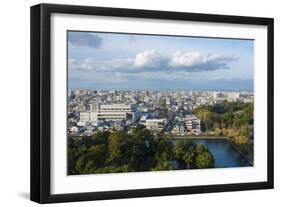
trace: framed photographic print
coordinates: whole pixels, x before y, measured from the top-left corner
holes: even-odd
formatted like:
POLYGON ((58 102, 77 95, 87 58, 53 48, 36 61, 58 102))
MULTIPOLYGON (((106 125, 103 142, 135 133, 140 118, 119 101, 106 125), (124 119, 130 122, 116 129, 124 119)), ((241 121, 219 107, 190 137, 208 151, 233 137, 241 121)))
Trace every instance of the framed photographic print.
POLYGON ((46 4, 31 6, 31 200, 42 203, 126 198, 231 191, 273 188, 273 23, 273 19, 269 18, 234 16, 96 7, 46 4))

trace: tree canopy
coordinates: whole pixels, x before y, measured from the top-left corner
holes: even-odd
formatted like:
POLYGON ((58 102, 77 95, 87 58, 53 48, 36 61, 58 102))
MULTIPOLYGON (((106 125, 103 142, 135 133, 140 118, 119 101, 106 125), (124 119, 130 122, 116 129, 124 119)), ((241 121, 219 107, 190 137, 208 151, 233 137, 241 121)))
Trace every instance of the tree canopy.
POLYGON ((121 131, 113 132, 101 132, 96 134, 91 137, 71 137, 68 141, 68 174, 87 174, 100 173, 131 172, 165 170, 187 169, 194 168, 213 168, 215 162, 212 155, 204 145, 195 145, 191 140, 183 140, 175 142, 176 141, 162 134, 160 139, 159 134, 155 137, 149 130, 136 128, 131 135, 121 131))

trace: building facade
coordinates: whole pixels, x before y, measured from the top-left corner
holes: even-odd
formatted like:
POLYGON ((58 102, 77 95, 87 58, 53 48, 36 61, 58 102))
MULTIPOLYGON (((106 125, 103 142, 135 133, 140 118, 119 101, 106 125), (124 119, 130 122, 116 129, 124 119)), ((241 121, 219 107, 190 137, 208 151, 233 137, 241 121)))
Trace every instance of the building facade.
POLYGON ((121 120, 125 120, 129 119, 134 120, 139 117, 138 116, 138 112, 133 109, 131 105, 119 104, 99 104, 95 107, 93 107, 93 110, 86 111, 84 112, 80 112, 80 121, 83 122, 96 122, 97 120, 114 121, 121 120))
POLYGON ((183 120, 185 123, 187 130, 190 131, 193 129, 201 129, 201 123, 200 119, 199 119, 194 115, 186 115, 185 119, 184 117, 183 120))
POLYGON ((167 122, 167 119, 147 119, 145 123, 145 127, 150 130, 153 131, 159 131, 164 130, 165 126, 167 122))

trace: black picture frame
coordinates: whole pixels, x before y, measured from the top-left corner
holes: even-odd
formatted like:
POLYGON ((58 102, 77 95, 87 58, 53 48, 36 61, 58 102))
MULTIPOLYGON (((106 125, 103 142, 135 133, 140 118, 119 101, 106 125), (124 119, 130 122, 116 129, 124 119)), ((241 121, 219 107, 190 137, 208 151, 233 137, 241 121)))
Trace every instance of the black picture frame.
POLYGON ((40 203, 47 203, 112 199, 142 197, 151 196, 161 196, 187 194, 248 190, 263 189, 272 189, 274 186, 274 149, 273 145, 274 123, 274 108, 273 103, 274 87, 274 70, 273 72, 274 62, 273 56, 274 48, 274 20, 270 18, 203 14, 161 11, 96 7, 67 5, 45 4, 40 4, 31 7, 31 35, 30 39, 31 45, 31 54, 30 58, 31 66, 31 148, 30 156, 31 158, 30 191, 30 200, 40 203), (51 29, 50 17, 52 13, 60 13, 122 17, 145 18, 168 20, 175 20, 201 22, 242 24, 267 26, 267 57, 268 61, 267 68, 268 79, 267 90, 268 95, 267 100, 267 111, 268 115, 267 120, 268 129, 267 136, 267 181, 263 182, 255 182, 231 184, 207 185, 199 186, 175 187, 113 191, 99 192, 91 192, 68 194, 51 194, 50 172, 51 166, 50 154, 51 146, 50 140, 51 120, 51 100, 52 96, 51 92, 50 49, 50 35, 51 29))

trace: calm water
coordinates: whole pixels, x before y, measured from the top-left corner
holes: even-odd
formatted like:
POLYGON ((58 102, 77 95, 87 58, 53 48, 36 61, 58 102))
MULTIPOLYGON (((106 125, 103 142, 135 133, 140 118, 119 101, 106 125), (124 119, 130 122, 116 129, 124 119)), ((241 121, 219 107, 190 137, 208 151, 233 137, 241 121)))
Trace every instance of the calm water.
POLYGON ((244 159, 240 153, 240 152, 236 150, 228 140, 224 139, 195 139, 192 141, 196 144, 202 144, 206 146, 210 151, 213 155, 215 159, 215 166, 216 168, 227 167, 237 167, 250 166, 248 162, 244 160, 244 159))

